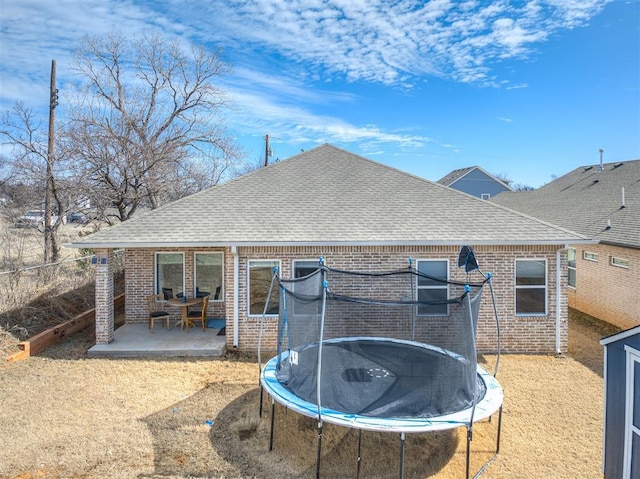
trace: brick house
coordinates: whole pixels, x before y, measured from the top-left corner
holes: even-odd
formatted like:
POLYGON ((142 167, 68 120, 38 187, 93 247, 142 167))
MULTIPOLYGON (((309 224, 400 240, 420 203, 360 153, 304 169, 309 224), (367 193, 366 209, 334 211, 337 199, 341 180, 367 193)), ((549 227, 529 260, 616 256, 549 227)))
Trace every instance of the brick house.
POLYGON ((581 166, 534 191, 502 193, 491 200, 496 203, 572 230, 597 240, 597 244, 577 245, 569 249, 568 278, 568 302, 571 307, 624 329, 640 325, 640 312, 636 300, 640 283, 640 160, 581 166))
MULTIPOLYGON (((112 283, 110 267, 114 250, 123 248, 126 277, 125 322, 146 322, 146 296, 167 288, 192 296, 197 290, 211 293, 210 314, 226 318, 228 347, 255 351, 262 313, 273 266, 278 266, 284 278, 312 269, 321 256, 329 266, 345 269, 386 270, 406 267, 410 257, 421 271, 463 281, 467 274, 456 265, 461 245, 472 245, 483 270, 492 273, 501 322, 503 350, 514 352, 564 353, 567 347, 566 256, 568 245, 590 242, 586 237, 372 161, 330 145, 323 145, 220 185, 185 198, 75 242, 71 246, 96 249, 96 341, 107 344, 113 337, 112 283)), ((490 302, 484 301, 478 328, 478 350, 493 351, 496 334, 490 302)), ((275 346, 277 315, 269 315, 265 336, 275 346)))
POLYGON ((513 191, 510 185, 506 182, 497 178, 486 171, 479 166, 473 166, 454 170, 436 182, 449 187, 486 200, 504 191, 513 191))

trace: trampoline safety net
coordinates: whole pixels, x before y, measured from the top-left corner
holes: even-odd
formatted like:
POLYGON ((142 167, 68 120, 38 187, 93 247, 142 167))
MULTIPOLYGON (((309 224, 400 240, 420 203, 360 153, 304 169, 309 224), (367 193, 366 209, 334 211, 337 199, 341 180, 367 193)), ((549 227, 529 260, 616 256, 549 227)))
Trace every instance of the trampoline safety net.
POLYGON ((471 407, 484 397, 484 383, 478 378, 475 339, 480 301, 483 283, 467 284, 445 281, 425 275, 412 268, 382 273, 347 272, 322 266, 303 278, 283 279, 276 276, 280 299, 276 371, 278 382, 295 395, 321 408, 357 415, 385 418, 428 418, 451 413, 471 407))

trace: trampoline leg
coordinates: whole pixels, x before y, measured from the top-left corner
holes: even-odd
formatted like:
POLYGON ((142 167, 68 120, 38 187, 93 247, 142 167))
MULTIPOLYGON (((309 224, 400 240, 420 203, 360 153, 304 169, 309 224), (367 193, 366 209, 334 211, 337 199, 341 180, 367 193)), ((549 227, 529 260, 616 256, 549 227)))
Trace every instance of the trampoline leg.
POLYGON ((274 431, 275 409, 275 401, 272 397, 271 419, 270 424, 270 436, 269 451, 272 451, 273 447, 274 431))
POLYGON ((362 429, 359 429, 358 445, 357 462, 357 470, 356 479, 360 479, 359 478, 361 467, 361 445, 362 433, 362 429))
POLYGON ((499 409, 498 419, 498 423, 497 427, 498 429, 497 434, 496 451, 496 455, 499 453, 500 449, 501 430, 502 414, 503 410, 502 405, 499 409))
POLYGON ((260 390, 260 394, 259 409, 259 417, 262 418, 263 406, 263 394, 264 390, 261 386, 260 390))
POLYGON ((468 425, 467 430, 467 438, 466 459, 466 479, 469 479, 470 475, 470 452, 472 437, 472 427, 468 425))
POLYGON ((321 421, 319 421, 318 424, 318 437, 317 450, 316 473, 316 478, 319 479, 320 477, 320 470, 321 454, 321 450, 323 430, 323 425, 321 421))
POLYGON ((399 474, 400 479, 404 479, 405 453, 405 434, 403 431, 400 436, 401 438, 400 460, 400 476, 399 474))

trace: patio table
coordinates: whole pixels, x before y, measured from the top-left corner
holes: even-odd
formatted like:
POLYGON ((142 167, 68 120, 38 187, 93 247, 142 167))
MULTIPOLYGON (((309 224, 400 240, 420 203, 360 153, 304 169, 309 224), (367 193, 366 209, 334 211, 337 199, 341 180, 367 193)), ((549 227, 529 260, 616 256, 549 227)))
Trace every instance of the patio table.
POLYGON ((186 324, 186 320, 188 313, 188 308, 202 303, 204 299, 203 297, 199 297, 195 298, 188 298, 184 302, 182 298, 175 298, 167 300, 167 304, 173 306, 182 308, 181 320, 180 321, 181 329, 186 324))

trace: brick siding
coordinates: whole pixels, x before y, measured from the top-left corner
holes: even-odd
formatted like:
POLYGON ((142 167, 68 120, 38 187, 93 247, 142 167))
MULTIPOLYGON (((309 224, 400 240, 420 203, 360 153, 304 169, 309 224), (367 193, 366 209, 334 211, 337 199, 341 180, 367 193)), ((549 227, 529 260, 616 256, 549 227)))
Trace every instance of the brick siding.
POLYGON ((576 247, 576 288, 568 288, 568 303, 570 307, 624 329, 630 328, 640 324, 640 310, 637 299, 640 286, 640 250, 602 244, 580 246, 576 247), (611 257, 622 258, 629 261, 629 268, 623 268, 611 265, 611 257), (598 262, 583 259, 582 254, 586 251, 598 254, 598 262))
MULTIPOLYGON (((556 353, 556 245, 544 246, 478 246, 474 248, 481 269, 493 275, 492 281, 500 322, 502 351, 514 353, 556 353), (515 259, 545 258, 547 262, 547 314, 543 316, 516 316, 514 312, 515 296, 514 283, 515 259)), ((460 247, 454 246, 381 246, 275 247, 238 247, 239 275, 239 314, 238 349, 245 351, 257 351, 261 318, 247 316, 247 265, 249 260, 279 260, 281 264, 281 277, 292 277, 293 260, 314 260, 322 256, 327 265, 338 269, 380 271, 407 268, 408 259, 445 259, 449 261, 451 280, 465 281, 467 276, 463 269, 456 266, 460 247)), ((155 277, 154 264, 156 252, 185 252, 185 282, 188 294, 193 294, 193 252, 224 251, 224 299, 210 303, 210 316, 227 317, 227 347, 233 347, 233 322, 234 258, 229 249, 213 248, 170 249, 130 249, 125 252, 126 283, 126 298, 125 313, 127 322, 146 322, 146 295, 153 294, 155 277)), ((479 352, 494 352, 496 348, 496 330, 490 292, 486 287, 480 312, 477 343, 479 352)), ((561 258, 560 351, 567 352, 567 312, 566 285, 567 281, 566 252, 562 251, 561 258)), ((276 349, 277 317, 266 319, 263 335, 263 349, 276 349)), ((180 311, 176 307, 175 319, 179 319, 180 311)), ((471 280, 479 281, 475 272, 471 280)))

